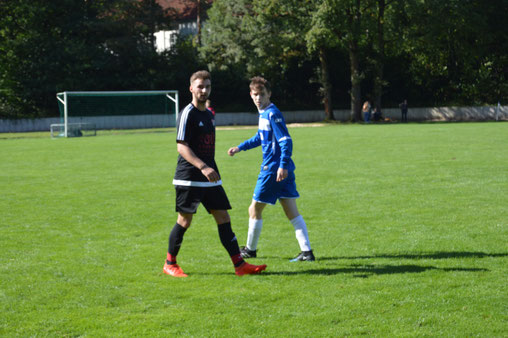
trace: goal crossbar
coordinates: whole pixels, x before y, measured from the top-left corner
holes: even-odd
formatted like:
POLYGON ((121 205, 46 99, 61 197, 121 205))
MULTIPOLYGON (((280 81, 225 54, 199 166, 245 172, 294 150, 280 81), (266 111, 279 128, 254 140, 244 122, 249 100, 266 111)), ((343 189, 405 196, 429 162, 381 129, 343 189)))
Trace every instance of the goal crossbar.
POLYGON ((121 96, 126 94, 133 95, 147 95, 154 94, 152 95, 163 94, 178 94, 178 90, 148 90, 146 91, 68 91, 57 93, 57 96, 65 94, 65 93, 73 95, 88 96, 121 96))

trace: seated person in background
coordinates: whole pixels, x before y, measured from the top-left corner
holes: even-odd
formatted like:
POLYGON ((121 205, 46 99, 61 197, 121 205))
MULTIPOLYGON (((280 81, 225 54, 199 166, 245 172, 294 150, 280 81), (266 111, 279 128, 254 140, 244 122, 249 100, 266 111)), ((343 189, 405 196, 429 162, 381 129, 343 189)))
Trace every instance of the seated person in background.
POLYGON ((382 116, 381 109, 378 107, 376 107, 374 111, 373 118, 374 121, 380 121, 382 120, 382 116))

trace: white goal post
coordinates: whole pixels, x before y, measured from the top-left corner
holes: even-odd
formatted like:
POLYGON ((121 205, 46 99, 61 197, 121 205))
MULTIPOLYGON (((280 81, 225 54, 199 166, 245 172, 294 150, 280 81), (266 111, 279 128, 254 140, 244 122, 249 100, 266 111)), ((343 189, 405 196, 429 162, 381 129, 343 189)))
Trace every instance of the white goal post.
POLYGON ((146 121, 141 121, 139 128, 169 127, 176 124, 179 104, 178 90, 154 90, 152 91, 68 91, 57 93, 58 107, 59 105, 62 133, 55 133, 56 137, 70 137, 78 135, 79 133, 72 135, 70 125, 74 124, 74 130, 81 124, 89 127, 93 125, 100 129, 123 129, 136 128, 136 124, 127 126, 118 121, 138 121, 144 118, 157 125, 145 126, 146 121), (167 119, 171 114, 175 115, 174 122, 167 119))

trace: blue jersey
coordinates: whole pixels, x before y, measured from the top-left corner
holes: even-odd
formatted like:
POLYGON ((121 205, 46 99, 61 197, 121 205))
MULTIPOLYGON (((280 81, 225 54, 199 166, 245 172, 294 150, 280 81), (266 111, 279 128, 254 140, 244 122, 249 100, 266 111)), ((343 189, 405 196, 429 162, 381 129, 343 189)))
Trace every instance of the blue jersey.
POLYGON ((294 172, 295 166, 291 158, 293 145, 292 140, 287 129, 284 118, 278 108, 272 103, 264 110, 259 112, 259 125, 257 134, 251 138, 241 143, 238 147, 241 150, 248 150, 260 146, 262 147, 263 159, 261 170, 264 171, 276 172, 279 167, 294 172))

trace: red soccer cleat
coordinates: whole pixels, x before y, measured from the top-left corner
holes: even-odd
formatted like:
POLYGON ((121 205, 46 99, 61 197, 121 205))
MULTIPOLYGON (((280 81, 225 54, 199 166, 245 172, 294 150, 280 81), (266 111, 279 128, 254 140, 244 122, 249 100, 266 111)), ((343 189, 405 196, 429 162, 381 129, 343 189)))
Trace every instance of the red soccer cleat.
POLYGON ((266 269, 267 265, 253 265, 246 262, 243 263, 243 264, 238 267, 235 267, 235 274, 238 276, 242 276, 246 274, 256 274, 266 269))
POLYGON ((187 277, 188 275, 184 273, 180 266, 177 264, 172 264, 170 265, 166 263, 163 268, 163 272, 174 277, 187 277))

